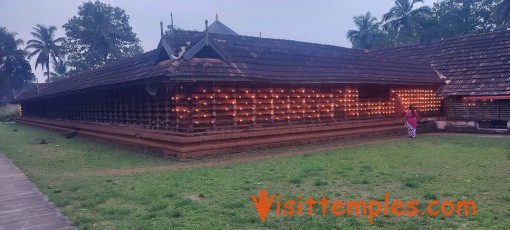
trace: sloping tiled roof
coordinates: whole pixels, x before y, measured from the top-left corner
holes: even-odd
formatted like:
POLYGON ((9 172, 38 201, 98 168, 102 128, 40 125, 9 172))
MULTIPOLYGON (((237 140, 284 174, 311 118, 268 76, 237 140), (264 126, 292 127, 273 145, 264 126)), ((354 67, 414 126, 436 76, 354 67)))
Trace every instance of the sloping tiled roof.
POLYGON ((208 28, 208 29, 210 33, 223 34, 234 35, 238 35, 238 34, 227 26, 220 22, 221 21, 215 20, 208 28))
POLYGON ((39 90, 31 90, 23 93, 13 101, 16 102, 31 98, 44 97, 57 94, 86 89, 94 87, 109 86, 122 83, 145 79, 157 76, 161 74, 154 68, 157 54, 157 50, 153 50, 139 55, 109 64, 94 70, 85 72, 77 75, 47 84, 45 88, 39 88, 39 90))
MULTIPOLYGON (((286 40, 216 34, 210 34, 211 40, 229 56, 230 62, 213 62, 206 60, 194 60, 188 61, 180 59, 159 63, 170 70, 173 76, 192 78, 218 77, 227 80, 243 80, 281 82, 312 82, 373 83, 400 84, 439 84, 443 82, 429 64, 422 62, 400 60, 375 56, 361 51, 334 46, 286 40)), ((175 35, 165 37, 166 41, 173 47, 174 53, 178 53, 182 47, 187 47, 188 50, 202 38, 203 33, 187 31, 176 31, 175 35)))
POLYGON ((510 31, 474 35, 435 42, 426 44, 400 47, 372 52, 378 56, 412 59, 430 62, 434 68, 447 78, 450 82, 444 86, 440 92, 441 95, 457 95, 461 96, 476 95, 510 95, 510 31))
POLYGON ((49 84, 46 89, 24 93, 15 100, 21 101, 26 99, 51 96, 62 93, 66 93, 98 87, 114 87, 119 84, 159 77, 174 81, 185 80, 246 81, 256 81, 280 83, 369 83, 392 84, 420 84, 437 85, 445 83, 429 65, 424 62, 408 61, 376 56, 362 51, 333 46, 285 40, 209 33, 208 42, 214 43, 209 47, 220 47, 223 56, 228 55, 228 61, 208 58, 183 58, 184 54, 196 45, 207 44, 199 40, 206 38, 203 32, 175 30, 170 36, 166 36, 160 41, 166 43, 155 50, 116 62, 97 69, 49 84), (169 58, 161 58, 163 54, 168 54, 169 58), (166 51, 173 48, 173 52, 166 51))

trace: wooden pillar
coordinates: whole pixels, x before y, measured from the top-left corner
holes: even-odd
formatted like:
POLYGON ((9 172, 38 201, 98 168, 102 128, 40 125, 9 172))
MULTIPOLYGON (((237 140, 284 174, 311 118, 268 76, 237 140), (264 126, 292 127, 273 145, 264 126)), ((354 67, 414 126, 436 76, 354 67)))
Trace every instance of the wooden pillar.
POLYGON ((131 98, 131 112, 130 125, 135 126, 136 126, 136 93, 136 88, 133 88, 130 94, 131 98))
POLYGON ((135 93, 134 105, 134 109, 135 113, 134 120, 136 126, 143 126, 143 122, 141 114, 142 110, 141 104, 142 96, 139 91, 140 91, 139 88, 136 88, 135 93))
POLYGON ((455 110, 454 106, 453 97, 449 97, 450 104, 452 112, 452 114, 453 118, 457 117, 455 115, 455 110))
POLYGON ((113 101, 113 94, 110 90, 110 92, 108 92, 106 97, 107 97, 106 103, 105 108, 106 106, 106 115, 107 115, 106 119, 107 123, 112 124, 112 111, 113 105, 112 107, 113 101))
POLYGON ((275 125, 275 116, 274 105, 273 88, 273 84, 270 84, 269 87, 269 105, 271 109, 271 125, 275 125))
POLYGON ((330 104, 330 114, 332 115, 331 117, 333 122, 336 122, 335 111, 336 111, 335 107, 336 97, 335 92, 335 88, 331 88, 330 91, 331 94, 326 96, 329 96, 330 104))
POLYGON ((108 117, 109 124, 113 124, 114 122, 114 91, 110 92, 108 96, 109 96, 108 109, 109 119, 108 117))
POLYGON ((500 105, 502 100, 497 100, 497 106, 496 115, 496 119, 499 119, 500 115, 500 105))
MULTIPOLYGON (((174 99, 172 103, 174 104, 175 120, 175 127, 176 131, 178 131, 180 127, 180 119, 181 121, 179 114, 177 110, 179 104, 178 101, 177 97, 177 93, 175 93, 173 94, 175 99, 174 99)), ((181 87, 181 92, 182 90, 182 85, 181 87)), ((180 91, 179 92, 180 94, 180 91)))
POLYGON ((169 112, 170 108, 169 103, 170 99, 169 90, 169 83, 165 83, 165 93, 163 99, 164 97, 164 101, 165 119, 165 129, 168 130, 169 130, 169 112))
POLYGON ((484 108, 483 103, 485 102, 481 101, 480 105, 481 117, 482 121, 484 118, 484 108))
POLYGON ((113 122, 116 126, 118 122, 118 121, 117 114, 118 116, 117 112, 118 100, 117 90, 113 90, 113 122))
POLYGON ((378 98, 378 102, 377 107, 378 117, 382 117, 382 111, 384 108, 384 106, 382 104, 382 99, 380 98, 378 98))
POLYGON ((144 94, 147 94, 146 98, 147 108, 146 106, 147 112, 145 116, 145 119, 147 123, 147 128, 151 129, 151 110, 150 105, 151 107, 150 98, 149 94, 148 94, 144 92, 144 94))
POLYGON ((97 108, 96 106, 97 112, 97 123, 101 123, 102 119, 102 102, 101 91, 97 91, 96 98, 97 108))
POLYGON ((154 103, 153 107, 155 107, 155 109, 154 113, 156 117, 156 121, 155 129, 159 130, 160 128, 160 112, 159 108, 160 104, 160 101, 156 93, 156 96, 153 97, 154 100, 153 105, 154 103))
POLYGON ((322 112, 321 95, 322 91, 321 88, 318 88, 316 94, 314 95, 316 99, 316 111, 318 115, 318 119, 319 123, 322 122, 322 112))
POLYGON ((124 124, 126 125, 130 125, 130 116, 129 101, 130 96, 129 96, 128 92, 130 92, 129 88, 125 88, 124 91, 124 105, 125 119, 124 124))
POLYGON ((470 119, 470 115, 468 101, 466 100, 465 99, 464 103, 467 115, 468 121, 470 119))
POLYGON ((214 87, 216 86, 215 82, 213 82, 213 86, 210 89, 210 90, 212 93, 212 103, 213 109, 212 113, 213 117, 213 121, 212 128, 215 129, 216 129, 217 117, 217 98, 215 90, 214 92, 214 87))
POLYGON ((346 87, 343 87, 343 104, 344 116, 344 120, 347 120, 348 118, 348 108, 349 110, 348 106, 350 102, 348 104, 347 99, 347 92, 346 87))
POLYGON ((123 97, 121 89, 117 89, 117 110, 116 108, 117 114, 116 116, 117 124, 123 124, 122 107, 123 101, 123 97))
POLYGON ((117 91, 116 95, 117 101, 116 114, 116 118, 117 122, 116 123, 121 125, 123 123, 122 114, 122 102, 123 104, 122 91, 119 89, 115 90, 117 91))
POLYGON ((235 90, 235 89, 235 82, 233 87, 234 89, 232 92, 233 94, 233 124, 234 128, 237 128, 237 113, 238 115, 237 110, 237 90, 235 90))
POLYGON ((306 107, 307 103, 306 102, 306 95, 305 97, 306 90, 305 86, 303 86, 303 90, 300 92, 298 92, 302 94, 301 95, 300 100, 302 100, 303 116, 303 123, 306 123, 307 108, 306 107))
POLYGON ((255 83, 253 81, 252 86, 253 94, 254 96, 252 98, 253 116, 253 124, 252 122, 253 127, 256 127, 257 123, 257 117, 258 119, 257 112, 257 105, 258 91, 255 83))
POLYGON ((97 92, 95 91, 94 90, 91 94, 91 122, 96 123, 97 123, 97 92))
POLYGON ((186 89, 186 93, 187 107, 188 116, 187 133, 192 132, 193 128, 192 117, 193 113, 192 109, 193 109, 191 97, 192 97, 192 89, 191 82, 186 89))
POLYGON ((93 99, 94 95, 93 92, 89 92, 86 100, 87 114, 87 122, 93 122, 93 107, 94 103, 93 99))
POLYGON ((355 90, 356 94, 354 95, 356 95, 355 99, 356 107, 355 105, 356 110, 355 111, 357 119, 359 120, 359 113, 360 109, 359 111, 360 107, 359 109, 360 105, 358 104, 360 104, 358 91, 359 88, 359 84, 356 88, 356 92, 355 90))
POLYGON ((104 91, 103 90, 101 97, 101 109, 102 123, 107 123, 107 99, 108 97, 106 92, 104 91))

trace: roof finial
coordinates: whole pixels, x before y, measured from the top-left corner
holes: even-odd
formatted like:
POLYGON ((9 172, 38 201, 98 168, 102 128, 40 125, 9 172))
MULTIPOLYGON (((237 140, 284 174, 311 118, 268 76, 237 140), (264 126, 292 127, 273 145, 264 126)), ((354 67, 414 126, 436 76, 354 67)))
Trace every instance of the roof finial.
POLYGON ((162 38, 164 33, 163 30, 163 23, 164 22, 160 21, 160 30, 161 36, 162 38))
POLYGON ((220 20, 218 18, 218 12, 216 11, 215 21, 216 21, 220 20))
POLYGON ((172 32, 174 29, 173 17, 173 13, 171 11, 171 28, 172 32))
POLYGON ((206 30, 205 28, 205 33, 206 45, 209 46, 209 36, 208 25, 208 21, 206 18, 205 22, 206 30))

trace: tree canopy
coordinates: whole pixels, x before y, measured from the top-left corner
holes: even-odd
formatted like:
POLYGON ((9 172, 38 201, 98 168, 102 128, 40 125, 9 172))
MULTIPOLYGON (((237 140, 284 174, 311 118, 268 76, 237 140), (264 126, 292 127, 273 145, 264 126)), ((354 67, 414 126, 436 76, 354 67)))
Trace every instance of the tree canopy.
POLYGON ((361 15, 353 17, 353 20, 359 30, 350 30, 347 32, 347 36, 351 42, 353 48, 358 49, 368 49, 373 48, 375 40, 377 40, 377 37, 381 35, 379 29, 379 23, 375 17, 372 17, 370 12, 368 12, 364 15, 361 15))
POLYGON ((0 26, 0 101, 11 99, 13 96, 13 90, 19 91, 26 84, 33 81, 35 77, 32 72, 30 65, 26 59, 27 53, 25 50, 19 48, 24 42, 20 39, 16 39, 16 34, 8 32, 6 28, 0 26))
POLYGON ((46 27, 42 25, 38 24, 31 33, 34 38, 28 41, 26 49, 34 49, 28 56, 28 60, 37 55, 37 58, 35 64, 35 69, 39 65, 41 65, 42 69, 46 68, 47 81, 49 84, 50 80, 49 74, 50 70, 49 66, 50 62, 50 58, 54 60, 53 62, 62 58, 63 54, 63 48, 61 45, 65 40, 63 37, 55 38, 55 31, 58 29, 54 26, 46 27))
POLYGON ((493 16, 496 4, 494 0, 446 0, 434 3, 433 13, 434 35, 436 36, 431 38, 431 40, 435 40, 460 36, 476 33, 485 33, 499 30, 504 28, 503 24, 496 22, 493 16))
MULTIPOLYGON (((379 48, 390 47, 407 44, 414 44, 462 36, 477 33, 482 33, 506 30, 510 29, 510 0, 444 0, 434 3, 432 8, 425 6, 418 6, 424 0, 395 0, 395 6, 390 9, 382 18, 382 25, 377 28, 372 28, 372 34, 381 34, 387 36, 379 36, 372 46, 368 47, 359 47, 356 40, 350 40, 354 48, 379 48)), ((360 29, 359 23, 355 20, 356 26, 360 29)), ((373 21, 378 20, 374 17, 373 21)))
POLYGON ((138 36, 132 31, 132 27, 129 24, 129 17, 123 9, 96 1, 97 2, 86 2, 79 6, 78 15, 73 17, 63 26, 66 32, 67 39, 65 44, 68 56, 69 65, 73 71, 80 72, 93 69, 121 58, 129 57, 143 52, 138 36))
POLYGON ((389 12, 383 15, 383 25, 382 27, 384 31, 390 34, 394 44, 397 45, 416 42, 418 35, 423 28, 423 24, 430 19, 431 13, 430 7, 426 6, 415 7, 415 3, 423 3, 423 0, 395 0, 395 6, 390 9, 389 12))

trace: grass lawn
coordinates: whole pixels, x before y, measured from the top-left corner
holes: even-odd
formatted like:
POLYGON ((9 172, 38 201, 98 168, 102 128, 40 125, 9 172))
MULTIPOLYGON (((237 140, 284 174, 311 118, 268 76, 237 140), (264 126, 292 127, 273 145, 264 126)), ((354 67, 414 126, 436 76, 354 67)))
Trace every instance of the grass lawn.
MULTIPOLYGON (((324 151, 311 154, 227 165, 151 171, 121 175, 100 174, 106 170, 125 169, 204 163, 222 160, 220 158, 181 162, 176 160, 159 158, 139 153, 140 150, 121 149, 80 138, 65 139, 57 133, 10 123, 0 125, 0 148, 62 211, 78 227, 84 229, 263 229, 297 229, 386 228, 398 229, 481 228, 510 229, 510 137, 487 137, 460 135, 424 135, 414 139, 402 139, 350 148, 324 151), (474 200, 477 206, 477 215, 468 217, 448 216, 415 216, 411 217, 377 216, 371 225, 366 217, 333 216, 328 212, 327 217, 322 217, 320 208, 314 208, 315 216, 277 216, 274 205, 264 224, 260 220, 251 198, 252 193, 258 195, 260 189, 267 189, 270 194, 282 194, 282 200, 297 199, 298 194, 313 196, 317 201, 322 195, 331 200, 384 200, 385 193, 389 194, 390 200, 419 200, 419 210, 425 209, 424 203, 430 200, 474 200), (45 146, 37 144, 42 137, 49 141, 45 146)), ((299 149, 312 149, 320 146, 310 146, 299 149)), ((253 154, 272 154, 271 151, 253 154)))

